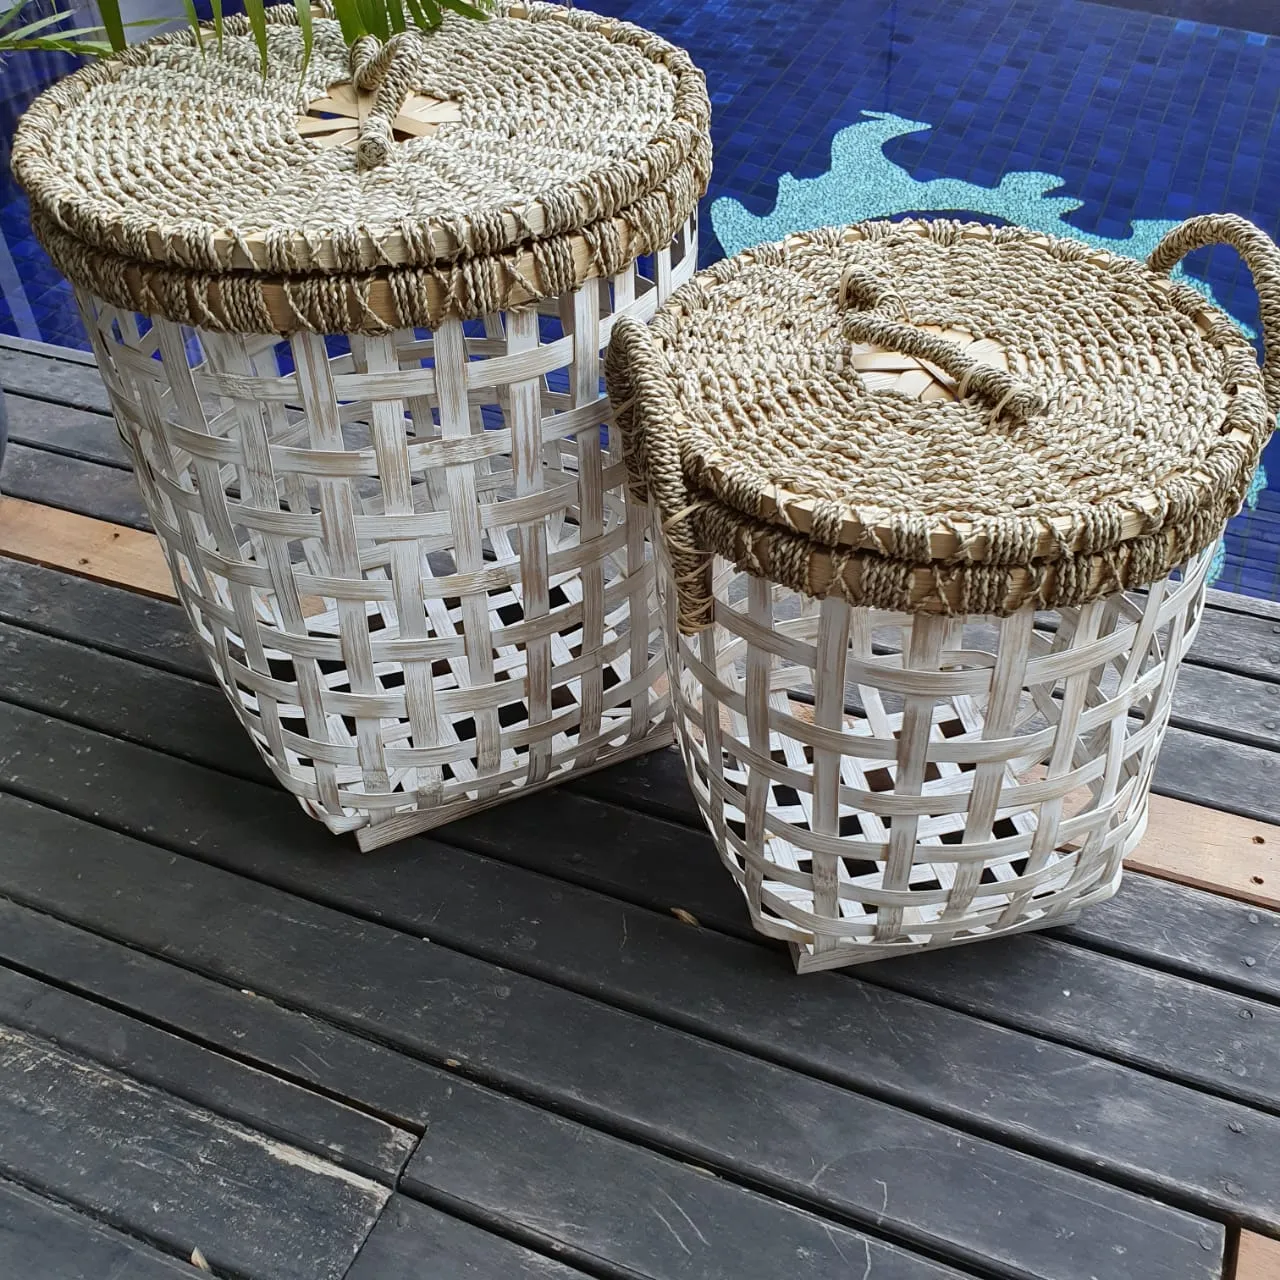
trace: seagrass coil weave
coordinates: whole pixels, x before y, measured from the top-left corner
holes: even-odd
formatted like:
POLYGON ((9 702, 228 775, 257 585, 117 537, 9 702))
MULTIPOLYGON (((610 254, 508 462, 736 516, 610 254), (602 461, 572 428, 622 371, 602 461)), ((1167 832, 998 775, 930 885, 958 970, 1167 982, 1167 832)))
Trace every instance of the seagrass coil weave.
POLYGON ((674 294, 649 327, 619 323, 605 363, 634 497, 651 504, 678 745, 699 807, 760 931, 790 942, 798 970, 821 969, 1064 923, 1118 888, 1122 861, 1144 832, 1150 786, 1180 662, 1197 630, 1213 548, 1240 502, 1280 407, 1280 375, 1269 346, 1263 369, 1232 322, 1166 274, 1187 251, 1222 240, 1238 248, 1254 272, 1268 343, 1280 332, 1280 253, 1259 230, 1234 217, 1184 223, 1142 265, 1024 230, 938 222, 876 223, 799 235, 710 268, 674 294))
POLYGON ((709 111, 703 78, 685 53, 637 27, 556 5, 503 3, 485 23, 447 16, 440 29, 344 43, 337 23, 319 15, 308 66, 293 5, 269 10, 266 76, 244 19, 228 18, 224 41, 168 34, 75 74, 40 97, 23 121, 12 153, 40 239, 72 282, 118 424, 184 608, 232 706, 274 774, 314 817, 368 849, 670 740, 670 712, 645 509, 627 500, 622 447, 602 385, 602 352, 618 322, 643 323, 697 268, 696 206, 709 174, 709 111))
POLYGON ((909 611, 1009 613, 1025 605, 1079 604, 1131 584, 1153 582, 1215 540, 1242 499, 1280 405, 1280 374, 1259 372, 1253 349, 1228 318, 1166 273, 1188 249, 1222 239, 1239 247, 1253 267, 1265 318, 1280 311, 1280 258, 1265 235, 1239 218, 1197 219, 1169 237, 1148 265, 1018 228, 937 222, 871 223, 804 234, 742 254, 699 275, 657 316, 649 334, 624 327, 615 344, 611 368, 637 491, 655 497, 682 580, 682 624, 695 629, 709 614, 711 599, 696 569, 702 547, 812 596, 909 611))
POLYGON ((228 18, 222 45, 184 31, 167 34, 82 70, 41 95, 21 121, 13 146, 13 170, 30 198, 33 228, 65 276, 112 304, 213 331, 382 333, 435 324, 448 315, 472 319, 532 300, 560 297, 588 279, 607 279, 669 243, 693 212, 710 172, 709 106, 703 76, 683 51, 632 25, 557 4, 502 2, 491 20, 477 23, 448 14, 438 31, 397 33, 383 46, 370 36, 347 48, 337 22, 317 17, 312 56, 304 71, 302 38, 292 4, 267 9, 270 54, 265 78, 245 18, 228 18), (334 117, 355 129, 332 129, 334 117))

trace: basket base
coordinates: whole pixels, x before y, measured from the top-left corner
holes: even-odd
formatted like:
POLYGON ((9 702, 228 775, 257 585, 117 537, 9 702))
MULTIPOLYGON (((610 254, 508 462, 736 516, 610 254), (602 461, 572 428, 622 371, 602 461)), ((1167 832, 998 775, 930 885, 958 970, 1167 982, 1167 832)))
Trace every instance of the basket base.
POLYGON ((1009 936, 1020 933, 1064 926, 1074 923, 1079 919, 1083 908, 1077 908, 1061 915, 1028 921, 994 932, 963 937, 953 937, 934 944, 867 943, 815 953, 799 943, 789 944, 795 970, 799 975, 852 966, 904 955, 911 955, 1009 936))
POLYGON ((425 810, 406 812, 381 822, 365 825, 354 832, 361 852, 368 852, 439 827, 460 818, 568 781, 670 745, 673 739, 673 727, 669 721, 656 727, 642 739, 604 753, 590 765, 575 767, 572 774, 561 772, 539 783, 501 792, 489 797, 463 800, 425 810))

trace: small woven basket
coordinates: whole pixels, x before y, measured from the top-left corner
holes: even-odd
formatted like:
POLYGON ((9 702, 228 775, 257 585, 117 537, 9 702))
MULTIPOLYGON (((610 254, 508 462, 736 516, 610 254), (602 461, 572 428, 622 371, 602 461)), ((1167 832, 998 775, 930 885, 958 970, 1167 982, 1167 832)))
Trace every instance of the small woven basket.
POLYGON ((1063 923, 1117 890, 1123 858, 1139 841, 1179 663, 1195 635, 1214 546, 1240 503, 1280 406, 1280 371, 1273 360, 1260 372, 1251 345, 1201 294, 1166 277, 1185 252, 1223 240, 1237 247, 1253 269, 1269 337, 1280 331, 1280 251, 1241 218, 1197 218, 1169 235, 1146 265, 1020 229, 937 222, 875 223, 798 235, 715 266, 677 291, 651 324, 619 323, 605 365, 624 441, 632 494, 653 508, 678 741, 699 807, 760 931, 791 942, 798 970, 820 969, 1063 923))
POLYGON ((23 119, 12 154, 40 240, 77 289, 87 331, 182 601, 227 695, 273 772, 317 818, 371 848, 564 776, 655 747, 670 733, 645 513, 626 503, 622 452, 601 387, 601 352, 621 319, 643 320, 696 269, 695 209, 710 172, 709 109, 703 78, 684 53, 636 27, 550 4, 503 4, 487 23, 447 17, 439 30, 345 44, 337 23, 318 17, 308 66, 293 5, 268 10, 270 55, 265 79, 245 20, 228 19, 223 42, 169 34, 77 73, 42 96, 23 119))

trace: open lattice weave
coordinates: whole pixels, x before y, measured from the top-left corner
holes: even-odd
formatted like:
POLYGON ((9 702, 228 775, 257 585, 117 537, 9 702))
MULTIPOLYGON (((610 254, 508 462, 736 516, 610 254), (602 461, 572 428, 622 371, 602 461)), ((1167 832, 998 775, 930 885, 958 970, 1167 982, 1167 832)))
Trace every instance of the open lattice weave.
POLYGON ((620 316, 642 320, 696 268, 696 233, 692 224, 654 256, 652 279, 636 265, 538 308, 522 307, 480 322, 443 321, 433 332, 345 338, 299 333, 290 340, 187 330, 167 320, 148 321, 80 291, 85 321, 118 423, 184 605, 231 704, 279 781, 334 832, 356 831, 364 848, 386 843, 531 788, 653 748, 669 739, 669 710, 644 509, 626 500, 621 444, 600 391, 601 349, 620 316))
POLYGON ((1260 374, 1252 348, 1228 318, 1165 274, 1188 250, 1223 239, 1238 248, 1254 272, 1267 332, 1280 333, 1280 255, 1265 235, 1238 217, 1195 219, 1167 237, 1148 265, 1022 229, 939 222, 875 223, 798 235, 711 267, 673 297, 650 329, 620 325, 607 367, 635 488, 655 501, 680 589, 679 626, 693 632, 713 617, 706 558, 710 552, 812 597, 911 611, 1003 615, 1024 606, 1079 605, 1130 585, 1154 582, 1213 542, 1240 503, 1280 406, 1280 374, 1274 358, 1260 374))
POLYGON ((819 603, 716 561, 712 580, 717 622, 692 639, 679 633, 669 565, 661 578, 677 732, 692 790, 724 861, 743 891, 757 929, 790 942, 799 970, 821 969, 1060 924, 1117 890, 1123 858, 1144 834, 1151 777, 1168 720, 1177 669, 1198 627, 1211 551, 1204 551, 1177 581, 1161 580, 1142 596, 1125 594, 1044 614, 1025 609, 1001 621, 854 609, 834 595, 819 603))
POLYGON ((314 53, 304 72, 302 39, 292 4, 268 9, 270 54, 264 78, 245 18, 229 18, 220 47, 209 35, 200 49, 189 30, 165 35, 80 71, 42 95, 23 118, 13 146, 13 169, 30 197, 33 227, 65 276, 111 304, 213 331, 381 333, 488 314, 533 299, 561 297, 588 278, 607 278, 668 244, 692 214, 710 172, 709 106, 703 77, 684 52, 635 26, 557 5, 504 3, 487 23, 447 16, 438 31, 397 34, 384 46, 367 36, 348 49, 336 21, 316 19, 314 53), (355 107, 354 148, 332 145, 308 109, 343 84, 332 109, 340 116, 348 99, 355 107), (423 116, 422 101, 448 108, 423 116))

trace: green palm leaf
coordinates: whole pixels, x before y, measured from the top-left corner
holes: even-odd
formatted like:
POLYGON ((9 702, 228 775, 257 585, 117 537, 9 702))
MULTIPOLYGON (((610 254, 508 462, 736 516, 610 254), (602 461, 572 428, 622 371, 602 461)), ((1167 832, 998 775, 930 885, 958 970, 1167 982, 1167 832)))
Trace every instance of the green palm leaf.
MULTIPOLYGON (((103 26, 96 28, 61 29, 57 26, 71 16, 64 11, 51 14, 14 28, 27 4, 22 0, 0 11, 0 50, 36 49, 99 57, 126 48, 128 28, 161 24, 164 18, 125 23, 121 15, 120 0, 97 0, 103 26)), ((367 34, 383 40, 412 26, 431 32, 441 24, 444 9, 474 20, 488 19, 491 0, 362 0, 333 0, 333 11, 348 45, 367 34)), ((264 76, 269 64, 265 0, 243 0, 264 76)), ((303 70, 310 61, 314 41, 312 0, 294 0, 304 49, 303 70)), ((212 26, 216 41, 221 44, 224 33, 223 0, 211 0, 212 26)), ((186 17, 202 49, 201 25, 193 0, 183 0, 186 17)))
POLYGON ((265 77, 268 67, 267 24, 263 0, 245 0, 244 6, 254 40, 258 50, 262 73, 265 77))

